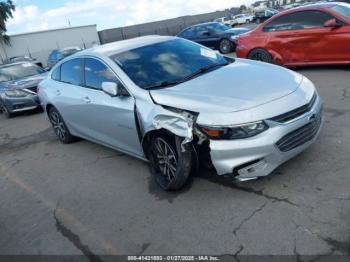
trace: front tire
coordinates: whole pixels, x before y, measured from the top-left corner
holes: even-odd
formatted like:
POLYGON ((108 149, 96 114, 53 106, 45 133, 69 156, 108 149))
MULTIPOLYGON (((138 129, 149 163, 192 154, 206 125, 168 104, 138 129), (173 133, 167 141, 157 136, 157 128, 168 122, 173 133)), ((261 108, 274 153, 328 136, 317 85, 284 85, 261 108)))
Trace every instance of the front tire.
POLYGON ((232 41, 231 43, 228 39, 224 39, 220 41, 219 46, 219 50, 222 54, 226 54, 232 52, 233 50, 233 46, 232 41))
POLYGON ((149 154, 150 166, 151 172, 154 176, 156 181, 160 186, 160 187, 166 191, 172 191, 181 189, 187 183, 192 167, 192 147, 188 144, 181 145, 183 138, 174 135, 166 134, 157 134, 152 139, 149 154), (185 151, 181 150, 183 145, 185 151))
POLYGON ((49 119, 54 129, 54 131, 57 137, 62 143, 67 144, 71 143, 75 141, 76 141, 76 137, 72 136, 67 127, 62 117, 56 108, 52 107, 48 110, 48 113, 49 119))
POLYGON ((254 49, 249 53, 247 58, 253 60, 260 61, 268 63, 272 63, 273 61, 272 55, 266 50, 261 48, 256 48, 258 49, 254 49))
POLYGON ((13 117, 13 113, 10 112, 4 103, 0 101, 0 108, 3 113, 4 114, 6 118, 11 118, 13 117))

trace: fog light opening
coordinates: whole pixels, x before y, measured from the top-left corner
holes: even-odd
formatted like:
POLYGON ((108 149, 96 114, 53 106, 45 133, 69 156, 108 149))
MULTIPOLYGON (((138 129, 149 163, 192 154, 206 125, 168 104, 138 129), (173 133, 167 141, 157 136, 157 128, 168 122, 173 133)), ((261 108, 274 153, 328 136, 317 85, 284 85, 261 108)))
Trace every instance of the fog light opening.
POLYGON ((237 167, 234 170, 234 174, 237 174, 234 176, 244 177, 248 177, 254 173, 261 170, 265 168, 266 164, 266 161, 263 159, 258 159, 253 161, 252 161, 237 167))

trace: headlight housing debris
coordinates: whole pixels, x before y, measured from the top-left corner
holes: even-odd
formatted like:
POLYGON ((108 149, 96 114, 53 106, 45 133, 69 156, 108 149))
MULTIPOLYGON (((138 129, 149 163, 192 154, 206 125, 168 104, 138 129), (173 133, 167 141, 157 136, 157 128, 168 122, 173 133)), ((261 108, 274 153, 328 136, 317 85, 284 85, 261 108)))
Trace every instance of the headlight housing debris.
POLYGON ((246 124, 230 127, 216 127, 200 126, 200 130, 205 134, 211 139, 216 140, 229 140, 242 139, 252 137, 257 135, 267 130, 270 127, 264 122, 266 121, 261 121, 257 122, 246 124))

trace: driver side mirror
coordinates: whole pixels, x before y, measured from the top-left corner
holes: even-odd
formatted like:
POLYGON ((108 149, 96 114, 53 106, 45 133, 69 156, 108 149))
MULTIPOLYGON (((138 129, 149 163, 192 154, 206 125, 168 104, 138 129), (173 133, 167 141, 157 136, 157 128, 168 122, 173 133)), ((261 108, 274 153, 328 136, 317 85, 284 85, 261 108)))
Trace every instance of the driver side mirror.
POLYGON ((114 82, 103 82, 102 85, 102 90, 107 94, 113 97, 119 96, 123 93, 122 89, 123 87, 114 82))
POLYGON ((338 27, 342 25, 334 18, 334 19, 327 20, 324 24, 324 27, 338 27))

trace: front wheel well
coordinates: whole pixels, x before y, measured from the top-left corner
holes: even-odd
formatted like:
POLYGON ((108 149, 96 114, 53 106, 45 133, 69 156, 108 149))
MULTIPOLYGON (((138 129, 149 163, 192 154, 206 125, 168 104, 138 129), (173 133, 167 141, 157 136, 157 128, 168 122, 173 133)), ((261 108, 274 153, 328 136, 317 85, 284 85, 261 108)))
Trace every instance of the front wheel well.
POLYGON ((147 159, 149 159, 149 149, 151 145, 152 140, 155 136, 160 135, 175 136, 175 134, 174 134, 169 131, 165 129, 156 129, 158 130, 153 130, 145 134, 142 140, 142 141, 141 145, 144 153, 147 159))
POLYGON ((51 109, 52 108, 56 108, 51 104, 47 104, 45 108, 45 112, 49 120, 49 117, 50 119, 49 113, 51 109))
POLYGON ((54 107, 52 104, 47 104, 45 109, 47 113, 48 113, 51 108, 54 107))

